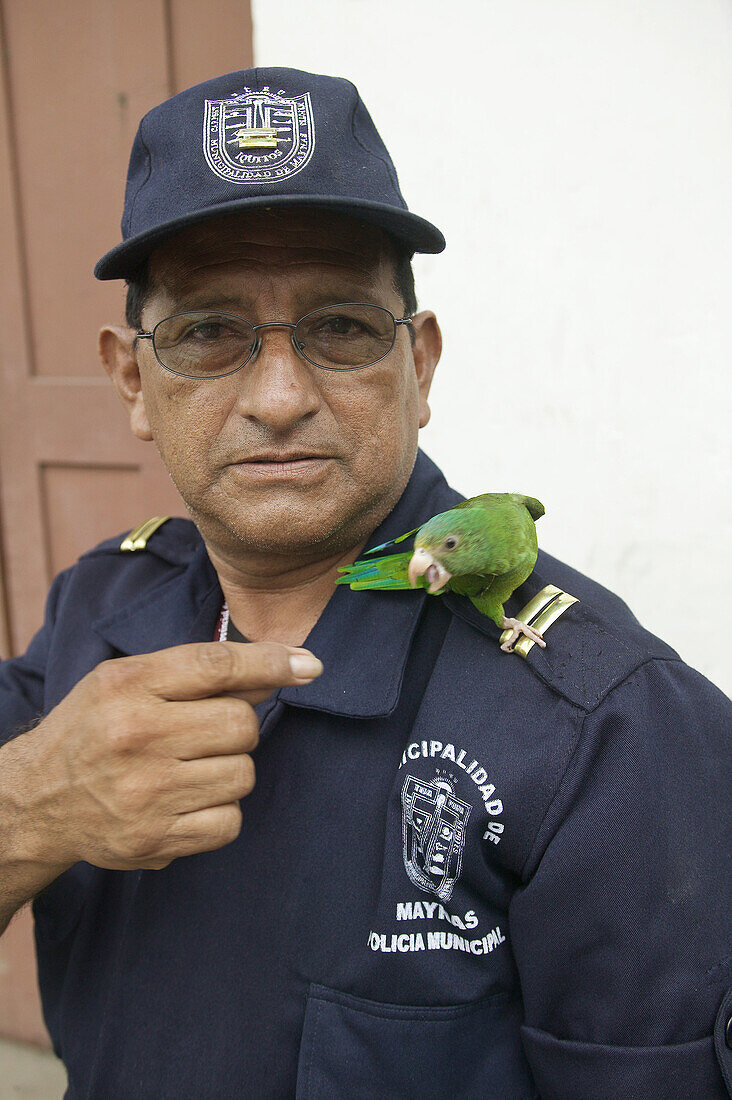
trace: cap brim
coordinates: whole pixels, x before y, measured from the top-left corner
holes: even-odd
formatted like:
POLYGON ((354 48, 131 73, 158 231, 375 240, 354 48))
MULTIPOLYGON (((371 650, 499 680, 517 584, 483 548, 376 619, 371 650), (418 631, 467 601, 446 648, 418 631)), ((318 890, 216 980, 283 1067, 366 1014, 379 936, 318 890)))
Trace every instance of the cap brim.
POLYGON ((306 207, 331 210, 377 225, 408 245, 414 253, 441 253, 446 243, 443 234, 430 222, 410 212, 393 206, 354 199, 332 198, 314 199, 312 195, 292 196, 256 196, 219 204, 170 221, 129 239, 106 253, 95 266, 94 274, 97 279, 104 280, 133 277, 157 245, 180 230, 200 222, 227 214, 265 208, 306 207))

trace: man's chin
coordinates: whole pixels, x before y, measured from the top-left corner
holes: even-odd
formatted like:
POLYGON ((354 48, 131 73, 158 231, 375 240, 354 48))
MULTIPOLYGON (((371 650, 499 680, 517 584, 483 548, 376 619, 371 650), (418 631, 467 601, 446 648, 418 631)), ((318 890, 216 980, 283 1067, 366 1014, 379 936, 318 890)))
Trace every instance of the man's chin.
POLYGON ((246 473, 238 475, 238 467, 230 468, 226 477, 202 499, 200 508, 188 507, 191 515, 210 548, 230 556, 265 555, 312 560, 341 554, 361 545, 390 512, 403 490, 400 478, 385 479, 377 484, 359 485, 334 462, 330 460, 325 476, 317 476, 308 484, 300 479, 275 478, 267 482, 252 484, 246 473))
POLYGON ((353 512, 344 508, 336 509, 332 498, 327 502, 312 502, 290 499, 277 492, 257 500, 247 496, 236 509, 229 509, 215 518, 190 512, 205 540, 229 552, 295 558, 328 556, 349 549, 365 520, 360 511, 353 512))

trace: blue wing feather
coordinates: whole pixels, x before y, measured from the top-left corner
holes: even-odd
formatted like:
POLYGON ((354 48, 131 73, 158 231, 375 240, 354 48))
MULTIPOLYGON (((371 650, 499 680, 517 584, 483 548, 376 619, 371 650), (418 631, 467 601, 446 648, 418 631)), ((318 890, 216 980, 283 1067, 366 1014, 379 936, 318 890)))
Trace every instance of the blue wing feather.
POLYGON ((384 549, 389 546, 395 545, 402 542, 417 533, 420 528, 415 528, 401 535, 394 539, 372 548, 364 553, 364 557, 368 557, 384 549))

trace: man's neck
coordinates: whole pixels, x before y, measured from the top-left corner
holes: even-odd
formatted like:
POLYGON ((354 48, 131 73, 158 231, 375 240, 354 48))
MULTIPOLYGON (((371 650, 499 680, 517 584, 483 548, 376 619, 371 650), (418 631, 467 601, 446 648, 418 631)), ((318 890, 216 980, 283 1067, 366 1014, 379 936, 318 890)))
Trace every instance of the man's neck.
POLYGON ((230 618, 240 633, 251 641, 275 641, 301 647, 319 618, 333 593, 339 566, 354 561, 362 545, 321 561, 292 565, 274 573, 263 574, 253 569, 242 569, 240 564, 232 565, 209 547, 209 555, 216 571, 229 609, 230 618))

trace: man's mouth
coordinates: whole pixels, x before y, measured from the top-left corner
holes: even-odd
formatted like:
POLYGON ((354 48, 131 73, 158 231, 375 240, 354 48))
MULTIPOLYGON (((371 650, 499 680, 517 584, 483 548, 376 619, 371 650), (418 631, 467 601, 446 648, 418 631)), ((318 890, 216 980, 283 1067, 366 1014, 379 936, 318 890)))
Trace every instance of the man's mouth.
POLYGON ((262 451, 254 454, 240 460, 240 462, 255 463, 264 463, 269 462, 279 464, 301 461, 321 460, 331 456, 322 453, 303 451, 280 452, 272 451, 262 451))
POLYGON ((268 451, 259 452, 239 459, 229 464, 242 471, 245 476, 252 478, 270 479, 285 478, 302 478, 319 474, 333 456, 320 453, 297 450, 284 452, 268 451))
POLYGON ((408 577, 411 587, 417 587, 417 582, 420 577, 424 576, 428 583, 427 591, 431 594, 435 594, 441 591, 451 578, 452 574, 424 548, 419 547, 415 549, 408 568, 408 577))

